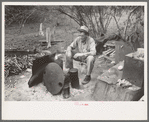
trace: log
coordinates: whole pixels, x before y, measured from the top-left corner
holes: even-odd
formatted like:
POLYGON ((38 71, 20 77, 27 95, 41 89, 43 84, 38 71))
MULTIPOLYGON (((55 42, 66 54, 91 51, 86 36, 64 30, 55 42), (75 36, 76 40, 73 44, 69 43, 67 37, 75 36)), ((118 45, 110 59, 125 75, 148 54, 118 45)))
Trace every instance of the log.
POLYGON ((110 49, 108 50, 103 53, 103 54, 98 57, 98 59, 99 59, 106 56, 107 55, 115 51, 114 49, 110 49))
POLYGON ((43 43, 47 43, 47 40, 39 40, 39 42, 43 43))
POLYGON ((104 55, 101 55, 97 58, 99 59, 104 57, 104 55))
MULTIPOLYGON (((51 43, 55 44, 53 43, 65 42, 61 40, 54 40, 56 41, 51 41, 51 43)), ((47 40, 39 40, 39 42, 43 43, 47 43, 47 40)))
POLYGON ((6 55, 9 56, 16 56, 14 55, 18 56, 22 55, 20 56, 25 55, 34 54, 39 53, 39 52, 35 50, 36 51, 24 50, 10 49, 6 49, 5 52, 5 57, 6 55))
POLYGON ((115 51, 114 51, 109 55, 114 55, 115 53, 115 51))
POLYGON ((105 55, 103 57, 109 60, 114 61, 115 61, 115 59, 105 55))
POLYGON ((106 51, 102 53, 105 55, 107 55, 114 51, 114 49, 109 49, 106 51))

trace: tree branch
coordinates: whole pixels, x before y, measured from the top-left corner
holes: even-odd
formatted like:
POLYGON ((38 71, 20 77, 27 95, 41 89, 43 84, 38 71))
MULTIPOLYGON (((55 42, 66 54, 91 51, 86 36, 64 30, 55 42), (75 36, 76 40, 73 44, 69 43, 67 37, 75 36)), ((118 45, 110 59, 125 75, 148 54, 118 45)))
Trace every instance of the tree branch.
POLYGON ((128 26, 128 25, 130 18, 131 14, 137 9, 138 9, 138 6, 136 7, 129 13, 126 25, 124 31, 124 40, 126 40, 126 33, 128 26))
POLYGON ((103 9, 98 6, 99 19, 100 25, 103 32, 104 32, 103 20, 102 19, 103 15, 102 17, 103 13, 103 11, 102 13, 103 9), (102 11, 100 10, 102 9, 102 11))
POLYGON ((97 21, 97 18, 94 11, 94 16, 96 21, 97 29, 97 33, 99 33, 99 30, 100 28, 97 21))
POLYGON ((107 31, 107 29, 111 21, 112 17, 110 15, 110 18, 109 16, 105 25, 105 31, 107 31))
POLYGON ((76 19, 76 18, 65 12, 61 9, 58 9, 58 11, 68 16, 78 23, 80 26, 79 20, 76 19))
POLYGON ((24 25, 25 23, 30 16, 37 10, 35 8, 26 18, 23 22, 24 25))
POLYGON ((113 17, 116 23, 118 29, 119 31, 120 36, 121 35, 121 31, 119 27, 118 22, 115 16, 115 14, 113 17))

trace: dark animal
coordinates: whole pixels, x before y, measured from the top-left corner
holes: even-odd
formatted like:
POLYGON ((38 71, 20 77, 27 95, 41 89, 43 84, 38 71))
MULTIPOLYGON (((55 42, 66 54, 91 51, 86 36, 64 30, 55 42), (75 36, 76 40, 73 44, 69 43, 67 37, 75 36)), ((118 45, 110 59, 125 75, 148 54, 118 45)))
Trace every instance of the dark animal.
POLYGON ((45 67, 50 63, 45 63, 47 64, 44 64, 38 68, 38 69, 34 71, 34 75, 32 72, 32 75, 28 83, 29 87, 31 87, 38 84, 42 82, 43 74, 45 67))
POLYGON ((48 55, 38 58, 33 61, 32 71, 32 75, 28 83, 29 87, 31 87, 38 84, 42 82, 43 74, 44 71, 46 66, 50 63, 53 62, 57 63, 63 70, 63 61, 60 59, 55 59, 55 57, 56 53, 53 54, 49 55, 48 55))
POLYGON ((96 40, 96 54, 99 55, 97 54, 102 54, 102 53, 104 49, 104 44, 109 40, 105 39, 104 34, 103 34, 100 36, 102 37, 96 40))

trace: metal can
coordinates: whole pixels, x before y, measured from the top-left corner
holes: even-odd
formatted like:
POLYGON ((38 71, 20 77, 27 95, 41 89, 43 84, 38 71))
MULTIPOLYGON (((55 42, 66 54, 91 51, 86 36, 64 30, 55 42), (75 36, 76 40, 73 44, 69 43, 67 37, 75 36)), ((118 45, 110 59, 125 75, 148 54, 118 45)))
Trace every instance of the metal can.
POLYGON ((79 89, 79 82, 78 73, 78 69, 74 68, 70 69, 69 71, 71 83, 71 87, 74 88, 79 89))
POLYGON ((70 97, 70 87, 68 86, 66 87, 64 87, 63 90, 63 98, 67 99, 68 98, 70 97))

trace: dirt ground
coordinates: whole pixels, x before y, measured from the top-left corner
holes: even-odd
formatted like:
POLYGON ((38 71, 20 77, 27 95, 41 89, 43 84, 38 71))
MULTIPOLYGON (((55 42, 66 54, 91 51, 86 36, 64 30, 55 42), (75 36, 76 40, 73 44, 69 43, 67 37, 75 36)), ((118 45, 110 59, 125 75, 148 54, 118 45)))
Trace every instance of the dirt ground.
MULTIPOLYGON (((18 75, 10 76, 6 78, 5 79, 4 84, 5 82, 5 101, 66 101, 64 100, 73 101, 71 100, 75 101, 88 100, 81 97, 83 96, 84 98, 92 94, 94 90, 94 87, 97 81, 97 77, 114 65, 109 61, 102 59, 99 60, 97 55, 94 67, 92 74, 92 78, 91 82, 85 85, 81 85, 81 81, 83 80, 85 75, 80 72, 80 67, 79 62, 74 61, 75 67, 79 69, 79 73, 80 89, 74 89, 70 87, 70 92, 71 96, 67 99, 63 99, 63 98, 62 94, 56 95, 53 96, 50 92, 48 92, 45 86, 41 83, 36 86, 34 86, 31 88, 28 87, 28 82, 32 74, 31 69, 28 68, 27 70, 23 72, 18 75)), ((39 50, 43 50, 47 48, 46 47, 41 45, 39 41, 40 40, 44 40, 46 36, 42 36, 44 37, 38 35, 39 30, 39 26, 40 22, 35 24, 27 24, 22 30, 20 34, 18 34, 18 31, 19 27, 15 25, 6 29, 5 32, 5 49, 13 49, 17 48, 27 50, 32 50, 36 48, 39 50)), ((61 25, 56 28, 55 39, 56 40, 61 41, 65 41, 54 45, 52 45, 52 47, 48 49, 52 52, 58 51, 56 50, 62 51, 66 50, 66 48, 72 41, 77 35, 77 26, 71 27, 68 25, 62 26, 64 25, 61 25)), ((47 26, 52 26, 45 23, 43 29, 44 33, 47 26)), ((64 61, 64 66, 65 64, 65 59, 64 61)))
POLYGON ((45 86, 41 83, 36 86, 34 86, 30 88, 28 86, 28 82, 32 74, 31 69, 28 69, 24 72, 19 75, 15 76, 8 77, 7 82, 6 84, 5 82, 5 100, 8 101, 63 101, 67 100, 69 101, 73 100, 78 101, 87 100, 89 99, 84 99, 85 97, 89 96, 93 93, 94 89, 94 87, 97 81, 97 77, 101 74, 107 70, 113 65, 108 62, 103 61, 105 60, 99 60, 97 59, 95 63, 95 66, 92 73, 92 78, 91 82, 85 85, 82 85, 81 82, 83 80, 85 75, 80 72, 80 67, 78 62, 74 61, 75 66, 74 67, 79 69, 79 75, 80 89, 77 89, 71 88, 71 84, 70 87, 70 98, 64 100, 62 94, 53 96, 50 92, 48 92, 45 86), (80 98, 82 95, 84 98, 80 98))

